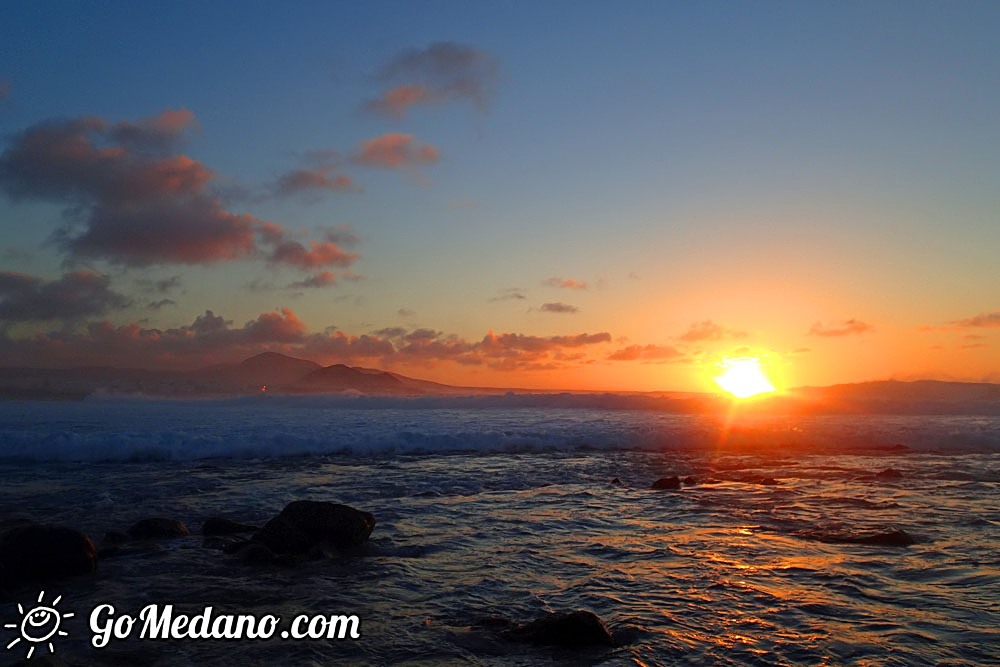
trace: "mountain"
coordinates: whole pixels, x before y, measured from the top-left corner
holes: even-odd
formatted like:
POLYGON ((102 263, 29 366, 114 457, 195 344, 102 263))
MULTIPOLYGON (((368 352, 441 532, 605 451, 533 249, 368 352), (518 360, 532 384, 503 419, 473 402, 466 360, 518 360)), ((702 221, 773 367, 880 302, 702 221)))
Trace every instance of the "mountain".
POLYGON ((322 368, 322 366, 312 361, 297 358, 273 352, 265 352, 249 358, 232 367, 227 368, 220 373, 224 379, 230 382, 259 387, 266 385, 270 387, 280 387, 294 384, 310 374, 322 368))
POLYGON ((334 392, 355 391, 365 394, 388 395, 417 395, 425 392, 403 382, 392 374, 384 371, 349 367, 343 364, 336 364, 314 370, 297 381, 294 386, 294 391, 311 391, 334 392))

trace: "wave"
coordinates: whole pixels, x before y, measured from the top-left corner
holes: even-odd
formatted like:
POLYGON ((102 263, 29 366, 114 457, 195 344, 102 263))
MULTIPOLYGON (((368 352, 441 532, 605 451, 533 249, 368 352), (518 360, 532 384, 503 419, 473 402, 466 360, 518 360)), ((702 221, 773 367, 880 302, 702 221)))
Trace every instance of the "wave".
POLYGON ((500 397, 414 399, 322 396, 264 396, 239 398, 182 400, 97 397, 78 402, 0 402, 0 458, 36 461, 181 460, 216 458, 264 458, 313 455, 389 456, 447 452, 519 452, 583 450, 714 451, 723 450, 772 455, 821 453, 1000 452, 1000 417, 843 415, 724 418, 710 415, 552 406, 552 396, 518 397, 516 405, 504 404, 500 397))

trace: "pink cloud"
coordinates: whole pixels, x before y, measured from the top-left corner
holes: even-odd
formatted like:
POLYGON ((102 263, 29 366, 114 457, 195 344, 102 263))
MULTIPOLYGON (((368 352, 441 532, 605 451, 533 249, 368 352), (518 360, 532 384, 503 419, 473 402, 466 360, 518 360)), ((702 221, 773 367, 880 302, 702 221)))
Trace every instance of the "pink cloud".
POLYGON ((305 270, 313 270, 319 268, 333 266, 347 267, 357 259, 358 255, 346 251, 330 241, 320 241, 310 240, 307 247, 301 243, 288 240, 276 244, 273 251, 269 256, 269 261, 276 263, 287 264, 305 270))
POLYGON ((411 107, 420 104, 424 104, 434 101, 435 97, 430 92, 426 86, 417 84, 409 84, 395 87, 386 91, 378 98, 367 102, 364 107, 370 111, 395 117, 402 118, 411 107))
POLYGON ((565 279, 558 277, 552 277, 542 283, 548 286, 566 289, 584 290, 587 289, 587 283, 583 281, 578 281, 572 278, 565 279))
POLYGON ((856 319, 849 319, 838 325, 825 326, 819 322, 815 323, 809 330, 808 335, 823 337, 841 337, 851 335, 866 333, 875 330, 872 325, 856 319))
POLYGON ((680 336, 680 340, 687 342, 714 341, 726 339, 735 339, 747 337, 747 332, 735 330, 727 326, 718 324, 710 320, 706 320, 699 322, 693 323, 687 332, 680 336))
POLYGON ((959 320, 953 323, 958 327, 985 328, 1000 327, 1000 311, 989 313, 982 313, 973 317, 959 320))
POLYGON ((608 356, 608 360, 616 361, 649 360, 675 360, 683 358, 685 355, 677 349, 670 346, 661 346, 650 344, 645 345, 632 345, 618 350, 608 356))
POLYGON ((358 150, 353 159, 358 163, 366 166, 392 169, 414 167, 437 162, 439 158, 439 151, 431 145, 415 141, 412 134, 390 133, 363 142, 359 145, 358 150))

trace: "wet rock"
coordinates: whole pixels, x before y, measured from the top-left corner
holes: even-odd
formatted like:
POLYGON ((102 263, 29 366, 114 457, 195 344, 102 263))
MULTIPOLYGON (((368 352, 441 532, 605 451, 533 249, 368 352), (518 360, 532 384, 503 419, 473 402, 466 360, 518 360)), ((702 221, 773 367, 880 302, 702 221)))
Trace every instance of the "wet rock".
POLYGON ((183 523, 177 520, 161 518, 146 518, 134 524, 127 530, 128 536, 132 539, 142 540, 149 539, 166 539, 189 535, 190 533, 183 523))
POLYGON ((48 525, 32 524, 10 529, 0 537, 0 581, 6 585, 15 585, 26 582, 84 574, 94 571, 97 565, 97 553, 92 541, 82 533, 72 528, 48 525))
POLYGON ((772 477, 763 477, 759 479, 758 478, 757 483, 761 485, 772 486, 779 485, 780 483, 772 477))
POLYGON ((615 486, 619 486, 623 485, 623 482, 617 477, 616 477, 611 480, 610 484, 615 486))
POLYGON ((902 472, 898 470, 889 468, 878 472, 874 475, 877 479, 888 480, 897 480, 902 478, 902 472))
POLYGON ((550 613, 532 622, 507 631, 508 637, 538 644, 553 645, 571 648, 577 648, 596 645, 613 646, 615 642, 613 637, 599 617, 590 611, 578 610, 573 612, 550 613))
POLYGON ((347 549, 359 546, 368 540, 376 520, 372 514, 344 505, 326 502, 302 500, 293 502, 286 506, 279 515, 269 520, 251 539, 266 546, 276 554, 305 554, 317 548, 330 547, 338 549, 347 549))
POLYGON ((265 565, 275 563, 276 555, 268 547, 258 543, 248 542, 236 554, 241 561, 248 564, 257 565, 265 565))
POLYGON ((915 543, 915 539, 903 529, 893 529, 877 533, 865 535, 821 532, 812 530, 801 535, 806 538, 832 544, 852 544, 899 547, 909 546, 915 543))
POLYGON ((698 485, 699 483, 698 479, 693 476, 687 476, 682 479, 683 484, 689 486, 698 485))
POLYGON ((211 536, 230 535, 253 532, 259 529, 257 526, 243 524, 220 517, 212 517, 205 520, 202 526, 201 533, 205 536, 211 536))
POLYGON ((110 531, 105 533, 103 541, 104 545, 119 545, 127 542, 131 539, 129 534, 118 531, 110 531))
POLYGON ((896 529, 887 532, 864 536, 855 537, 849 540, 850 543, 869 545, 889 546, 900 547, 909 546, 915 543, 914 538, 904 530, 896 529))
POLYGON ((651 488, 656 489, 676 490, 681 488, 681 482, 678 476, 674 476, 670 477, 666 477, 658 479, 653 483, 651 488))
POLYGON ((219 547, 225 554, 236 554, 247 546, 253 542, 242 538, 238 538, 221 544, 219 547))

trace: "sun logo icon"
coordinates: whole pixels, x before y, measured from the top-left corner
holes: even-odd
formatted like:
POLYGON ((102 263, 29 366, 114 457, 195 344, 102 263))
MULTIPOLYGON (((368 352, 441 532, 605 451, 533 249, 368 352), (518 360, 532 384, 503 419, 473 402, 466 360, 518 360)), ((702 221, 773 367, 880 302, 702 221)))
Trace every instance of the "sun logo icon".
POLYGON ((63 596, 57 596, 48 607, 43 602, 45 592, 41 591, 37 599, 37 605, 26 612, 21 604, 17 605, 22 618, 20 623, 12 623, 3 625, 8 629, 18 629, 21 636, 16 638, 6 646, 6 650, 11 650, 23 640, 29 644, 26 659, 30 660, 39 645, 47 645, 50 653, 56 652, 51 638, 58 636, 67 636, 68 633, 60 629, 61 620, 75 616, 71 612, 60 614, 56 608, 63 596))

